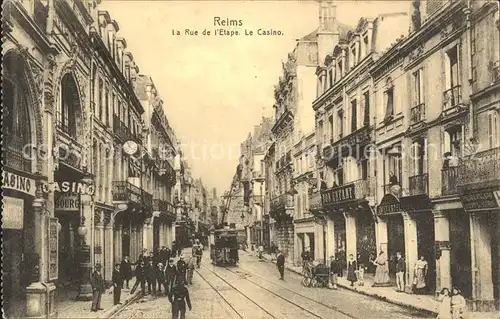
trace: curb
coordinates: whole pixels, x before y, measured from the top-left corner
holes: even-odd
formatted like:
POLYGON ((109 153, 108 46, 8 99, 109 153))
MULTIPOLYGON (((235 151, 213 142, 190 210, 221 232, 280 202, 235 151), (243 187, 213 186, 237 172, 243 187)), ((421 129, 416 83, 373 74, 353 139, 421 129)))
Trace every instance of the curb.
MULTIPOLYGON (((437 311, 415 306, 410 304, 382 296, 376 293, 371 293, 364 291, 358 290, 354 287, 355 288, 339 283, 337 285, 345 289, 367 296, 378 299, 382 301, 396 305, 415 310, 426 313, 426 314, 435 316, 439 313, 437 311)), ((301 272, 289 267, 290 266, 285 265, 285 268, 289 271, 302 276, 301 272)), ((275 263, 274 261, 270 261, 268 256, 264 255, 264 259, 268 262, 275 263)))
POLYGON ((111 307, 111 308, 107 310, 101 315, 96 318, 109 318, 111 317, 132 303, 139 299, 143 296, 142 291, 138 290, 135 294, 124 300, 124 302, 120 305, 115 305, 111 307))

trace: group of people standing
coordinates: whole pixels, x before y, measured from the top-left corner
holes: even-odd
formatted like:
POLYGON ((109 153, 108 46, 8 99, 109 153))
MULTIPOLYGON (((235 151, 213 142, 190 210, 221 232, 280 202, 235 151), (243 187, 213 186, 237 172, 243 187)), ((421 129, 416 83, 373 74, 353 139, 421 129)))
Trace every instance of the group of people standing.
MULTIPOLYGON (((166 295, 172 304, 172 318, 184 317, 186 306, 191 310, 191 303, 186 285, 192 284, 194 270, 196 265, 200 268, 203 246, 197 241, 193 248, 192 256, 187 262, 180 250, 174 249, 170 249, 164 246, 159 250, 152 252, 145 250, 139 255, 138 260, 134 263, 130 262, 129 257, 125 256, 121 263, 116 264, 112 274, 113 296, 114 305, 121 304, 120 301, 122 288, 130 289, 129 283, 135 274, 136 280, 129 294, 133 294, 139 286, 144 295, 166 295), (179 256, 178 262, 174 265, 174 258, 179 256)), ((93 297, 91 311, 95 312, 102 309, 100 304, 102 294, 105 290, 105 284, 101 272, 101 265, 97 263, 91 277, 91 284, 93 293, 93 297)))

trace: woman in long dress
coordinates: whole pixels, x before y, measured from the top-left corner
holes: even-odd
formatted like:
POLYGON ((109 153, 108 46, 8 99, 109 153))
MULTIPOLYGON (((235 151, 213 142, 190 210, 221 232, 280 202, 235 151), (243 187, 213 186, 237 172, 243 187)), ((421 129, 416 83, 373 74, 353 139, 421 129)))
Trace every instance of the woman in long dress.
POLYGON ((428 264, 424 257, 422 255, 419 260, 415 263, 414 277, 413 283, 415 288, 415 292, 418 294, 422 294, 424 291, 426 287, 426 279, 428 268, 428 264))
POLYGON ((357 268, 357 264, 352 253, 349 256, 349 260, 347 270, 347 280, 351 282, 351 286, 354 286, 354 282, 358 281, 357 280, 356 273, 357 268))
POLYGON ((438 314, 437 319, 452 319, 451 304, 451 299, 450 292, 448 288, 443 288, 441 291, 440 295, 438 297, 438 301, 442 301, 441 302, 438 309, 438 314))
POLYGON ((452 291, 451 302, 451 307, 452 319, 462 319, 466 318, 466 303, 465 299, 462 295, 460 290, 458 288, 454 287, 452 291))
POLYGON ((376 267, 375 275, 374 280, 373 287, 381 287, 386 286, 386 287, 390 285, 389 278, 389 274, 388 263, 387 258, 384 251, 380 251, 379 256, 373 261, 372 262, 376 267))

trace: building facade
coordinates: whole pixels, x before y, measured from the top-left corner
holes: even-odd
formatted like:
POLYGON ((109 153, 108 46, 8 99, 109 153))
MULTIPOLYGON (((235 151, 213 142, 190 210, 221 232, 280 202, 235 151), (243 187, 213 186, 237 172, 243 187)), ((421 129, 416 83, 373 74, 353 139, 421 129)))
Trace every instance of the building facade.
MULTIPOLYGON (((10 213, 4 214, 4 288, 9 298, 4 298, 6 316, 31 317, 55 316, 57 310, 55 290, 77 290, 79 300, 91 299, 90 274, 94 264, 101 264, 105 281, 110 282, 114 263, 118 262, 127 254, 135 261, 144 248, 154 249, 156 241, 168 244, 168 229, 161 230, 148 222, 155 216, 170 212, 168 203, 156 211, 154 199, 169 201, 169 189, 174 182, 171 173, 161 174, 162 170, 170 171, 168 167, 158 166, 152 158, 151 141, 166 120, 161 106, 154 106, 155 99, 149 96, 141 101, 136 91, 136 81, 141 77, 125 40, 118 35, 119 25, 104 11, 99 11, 99 1, 74 1, 73 6, 64 1, 7 1, 4 5, 4 20, 5 40, 2 45, 3 61, 4 148, 4 208, 10 213)), ((160 144, 176 146, 170 142, 161 140, 160 144)))

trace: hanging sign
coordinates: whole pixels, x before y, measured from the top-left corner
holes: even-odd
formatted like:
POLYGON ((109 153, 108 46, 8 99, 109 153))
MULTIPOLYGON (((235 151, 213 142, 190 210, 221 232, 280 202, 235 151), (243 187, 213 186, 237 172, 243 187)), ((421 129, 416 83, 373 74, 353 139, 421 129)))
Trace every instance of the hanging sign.
POLYGON ((469 211, 472 210, 481 210, 494 209, 499 207, 496 199, 493 192, 483 192, 481 193, 474 193, 462 195, 461 197, 462 204, 465 210, 469 211))
POLYGON ((2 200, 3 204, 2 217, 2 228, 7 229, 23 229, 24 205, 24 199, 15 198, 4 196, 2 200))
POLYGON ((30 195, 35 196, 36 192, 36 187, 35 180, 30 178, 18 175, 14 173, 10 172, 4 170, 3 175, 3 180, 2 187, 5 189, 9 189, 18 191, 30 195))
POLYGON ((55 210, 62 211, 80 211, 80 197, 76 195, 62 195, 55 199, 55 210))

